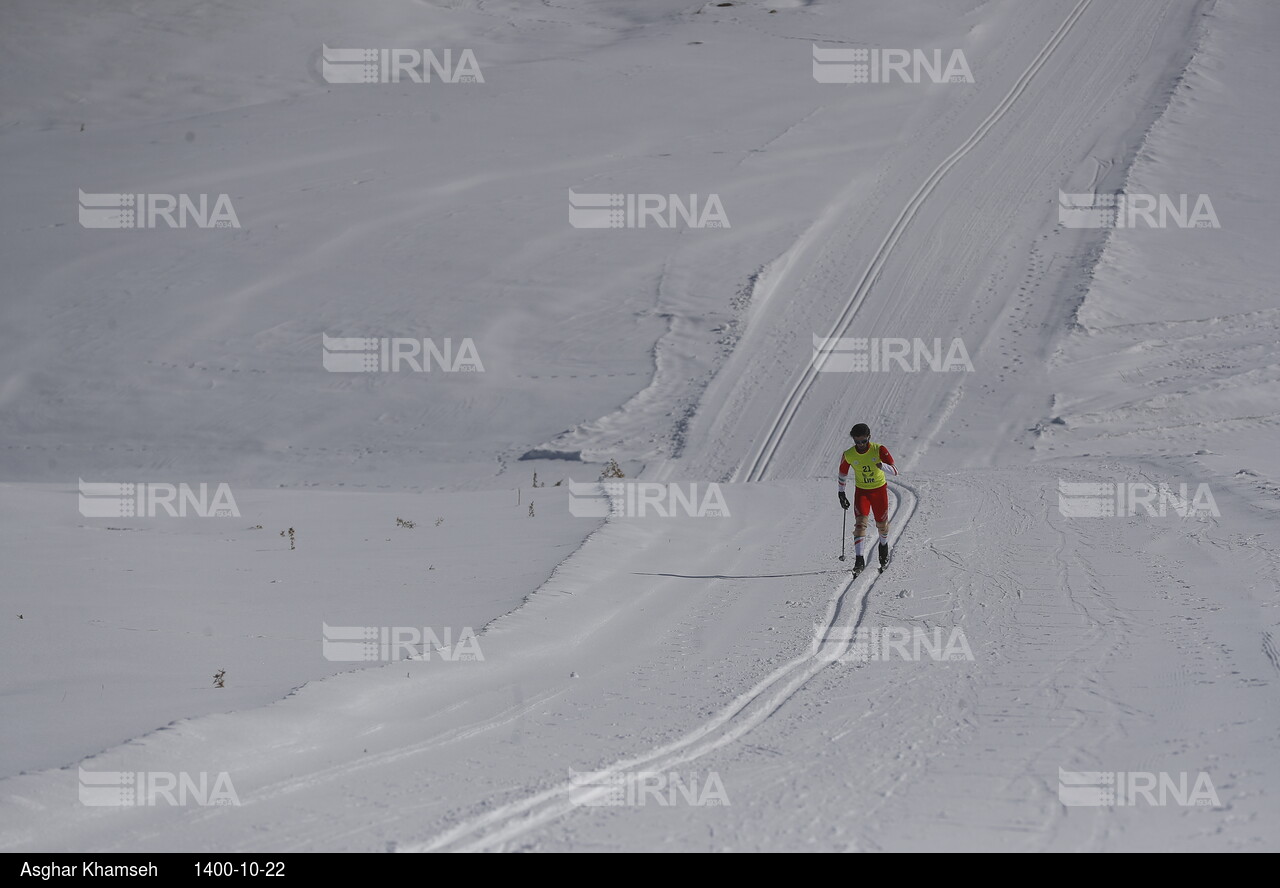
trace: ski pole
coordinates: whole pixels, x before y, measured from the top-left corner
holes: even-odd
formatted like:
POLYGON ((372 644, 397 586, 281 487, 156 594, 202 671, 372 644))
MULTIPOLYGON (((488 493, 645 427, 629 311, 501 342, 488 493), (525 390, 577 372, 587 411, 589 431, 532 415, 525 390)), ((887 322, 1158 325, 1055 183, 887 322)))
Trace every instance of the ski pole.
POLYGON ((842 510, 841 552, 839 558, 840 562, 845 560, 845 542, 847 522, 847 510, 842 510))

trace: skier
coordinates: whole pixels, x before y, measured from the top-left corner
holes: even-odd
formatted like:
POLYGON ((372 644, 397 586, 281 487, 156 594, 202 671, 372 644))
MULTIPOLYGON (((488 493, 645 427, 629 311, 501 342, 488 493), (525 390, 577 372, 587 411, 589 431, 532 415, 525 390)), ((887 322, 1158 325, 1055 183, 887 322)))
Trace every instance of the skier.
POLYGON ((851 468, 855 469, 855 555, 854 574, 860 573, 866 565, 863 553, 869 513, 873 511, 879 535, 878 553, 881 572, 889 561, 888 533, 889 529, 887 483, 883 469, 886 465, 897 476, 897 472, 892 456, 883 445, 870 442, 870 427, 863 422, 852 426, 850 433, 855 445, 843 453, 839 471, 838 496, 841 507, 848 511, 850 502, 845 492, 846 482, 851 468))

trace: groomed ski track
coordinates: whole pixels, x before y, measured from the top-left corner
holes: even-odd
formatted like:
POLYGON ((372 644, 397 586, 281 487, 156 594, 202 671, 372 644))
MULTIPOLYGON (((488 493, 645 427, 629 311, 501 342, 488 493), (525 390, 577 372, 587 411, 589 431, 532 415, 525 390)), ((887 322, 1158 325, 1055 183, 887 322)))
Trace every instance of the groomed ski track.
MULTIPOLYGON (((740 740, 775 712, 817 673, 846 654, 866 609, 866 598, 879 574, 869 570, 859 577, 848 576, 834 591, 811 650, 787 662, 679 740, 642 755, 625 759, 590 772, 592 781, 603 784, 599 789, 587 789, 572 780, 496 809, 450 829, 428 844, 404 848, 408 851, 472 851, 501 850, 523 834, 577 809, 580 805, 609 791, 606 781, 629 772, 671 772, 712 751, 740 740), (850 631, 832 633, 833 628, 850 631)), ((895 546, 919 501, 912 486, 895 481, 893 513, 896 522, 890 538, 895 546)))
MULTIPOLYGON (((1092 0, 1080 0, 1071 12, 996 107, 963 143, 935 167, 904 207, 876 250, 847 302, 824 338, 831 339, 847 336, 859 308, 871 290, 891 253, 927 199, 950 170, 983 140, 999 120, 1009 112, 1035 76, 1079 19, 1092 0)), ((779 414, 773 421, 758 452, 746 467, 745 481, 763 480, 781 441, 820 371, 821 362, 817 359, 809 364, 787 397, 779 414)))

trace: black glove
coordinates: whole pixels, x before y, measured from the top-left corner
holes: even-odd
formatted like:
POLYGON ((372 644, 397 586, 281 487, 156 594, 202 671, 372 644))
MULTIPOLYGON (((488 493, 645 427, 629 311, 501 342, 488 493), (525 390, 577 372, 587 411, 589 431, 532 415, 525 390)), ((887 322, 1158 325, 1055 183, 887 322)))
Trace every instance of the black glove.
POLYGON ((844 510, 848 510, 850 506, 849 501, 844 491, 839 491, 838 495, 839 503, 844 510))

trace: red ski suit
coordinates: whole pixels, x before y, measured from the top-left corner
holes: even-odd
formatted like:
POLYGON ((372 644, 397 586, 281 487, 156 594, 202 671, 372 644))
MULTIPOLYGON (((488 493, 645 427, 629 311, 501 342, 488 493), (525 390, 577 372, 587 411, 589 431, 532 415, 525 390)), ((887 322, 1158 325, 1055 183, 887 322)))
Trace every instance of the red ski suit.
POLYGON ((893 458, 885 446, 872 443, 865 454, 858 454, 855 447, 845 452, 840 463, 839 490, 844 492, 851 467, 850 458, 862 471, 855 475, 855 495, 852 505, 856 515, 863 516, 873 513, 877 524, 888 520, 888 505, 887 486, 881 466, 888 466, 893 473, 897 473, 893 458))

